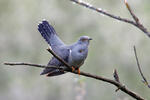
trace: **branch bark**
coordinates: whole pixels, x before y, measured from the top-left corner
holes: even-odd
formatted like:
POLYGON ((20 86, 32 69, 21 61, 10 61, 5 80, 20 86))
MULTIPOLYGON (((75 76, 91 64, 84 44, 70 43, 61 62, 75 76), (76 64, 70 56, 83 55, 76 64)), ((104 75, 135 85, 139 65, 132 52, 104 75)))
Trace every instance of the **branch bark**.
POLYGON ((134 52, 137 64, 139 72, 140 73, 143 80, 142 81, 146 86, 150 88, 150 86, 142 71, 141 68, 138 58, 136 50, 136 47, 134 45, 134 52))
MULTIPOLYGON (((103 76, 99 76, 84 72, 83 73, 81 70, 80 75, 91 78, 98 80, 102 80, 101 81, 109 83, 114 85, 119 89, 132 97, 138 100, 143 100, 145 99, 134 92, 129 89, 124 85, 119 82, 118 82, 115 80, 110 79, 102 77, 103 76)), ((3 63, 6 65, 12 65, 10 66, 17 65, 27 65, 37 67, 46 68, 44 67, 49 67, 49 66, 34 64, 24 63, 20 62, 22 63, 3 63)), ((61 62, 67 67, 71 69, 71 65, 70 67, 69 64, 68 64, 56 54, 49 48, 50 49, 47 49, 51 54, 61 62)), ((69 70, 67 71, 75 74, 79 74, 78 73, 76 70, 72 72, 73 71, 69 70)))
POLYGON ((145 28, 142 24, 142 22, 141 24, 138 18, 133 12, 131 9, 131 8, 127 2, 128 1, 124 0, 125 2, 125 4, 127 8, 134 20, 135 21, 133 21, 129 19, 114 15, 109 13, 105 11, 100 8, 97 8, 90 4, 81 0, 69 0, 77 4, 90 9, 97 12, 112 18, 123 22, 128 23, 135 26, 142 31, 150 38, 150 32, 146 29, 148 28, 145 28))

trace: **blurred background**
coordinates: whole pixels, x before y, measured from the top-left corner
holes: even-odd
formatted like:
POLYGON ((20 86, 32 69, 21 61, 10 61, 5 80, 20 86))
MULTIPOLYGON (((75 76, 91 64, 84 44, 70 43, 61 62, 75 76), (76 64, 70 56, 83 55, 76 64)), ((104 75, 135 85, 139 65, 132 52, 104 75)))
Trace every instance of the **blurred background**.
MULTIPOLYGON (((69 73, 60 76, 48 78, 48 77, 38 75, 44 69, 25 66, 6 66, 2 64, 5 62, 25 62, 41 64, 47 64, 52 55, 45 50, 49 46, 41 36, 37 29, 38 23, 44 19, 48 20, 54 27, 56 31, 60 37, 66 44, 70 44, 76 41, 79 37, 83 35, 87 35, 93 38, 90 44, 89 49, 89 54, 84 64, 81 68, 81 71, 83 71, 98 75, 104 76, 108 78, 113 79, 113 70, 116 68, 120 77, 120 81, 124 84, 129 88, 139 94, 145 98, 150 99, 150 89, 145 86, 141 81, 141 77, 138 71, 134 55, 133 45, 136 45, 139 59, 140 63, 141 63, 143 72, 147 78, 150 83, 150 39, 141 31, 135 27, 129 24, 118 21, 102 15, 96 12, 75 4, 68 0, 0 0, 0 100, 92 100, 135 100, 121 91, 115 92, 116 87, 107 83, 69 73)), ((121 16, 127 18, 132 19, 129 13, 124 4, 123 0, 84 0, 95 6, 103 9, 113 14, 121 16)), ((150 0, 130 0, 129 3, 135 13, 139 18, 146 28, 150 31, 150 0)))

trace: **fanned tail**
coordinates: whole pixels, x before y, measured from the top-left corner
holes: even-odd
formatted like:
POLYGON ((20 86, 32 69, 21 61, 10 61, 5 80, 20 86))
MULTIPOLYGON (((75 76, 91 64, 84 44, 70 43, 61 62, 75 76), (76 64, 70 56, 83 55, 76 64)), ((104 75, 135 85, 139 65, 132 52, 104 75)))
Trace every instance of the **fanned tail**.
POLYGON ((47 43, 51 45, 50 40, 52 36, 52 35, 56 34, 56 33, 53 27, 45 20, 43 21, 41 21, 43 22, 38 25, 38 29, 42 36, 47 42, 47 43))
POLYGON ((44 20, 40 23, 39 22, 38 29, 42 36, 50 46, 54 45, 57 46, 64 45, 64 44, 57 35, 55 30, 52 25, 49 24, 48 21, 44 20))

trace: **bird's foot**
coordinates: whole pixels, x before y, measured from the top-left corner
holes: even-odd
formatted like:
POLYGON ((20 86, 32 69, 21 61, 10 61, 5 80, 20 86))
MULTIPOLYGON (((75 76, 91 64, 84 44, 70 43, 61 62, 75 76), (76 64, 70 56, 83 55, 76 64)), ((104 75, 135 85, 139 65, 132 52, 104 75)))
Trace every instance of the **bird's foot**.
POLYGON ((80 69, 78 67, 77 72, 79 76, 80 74, 80 69))
POLYGON ((72 68, 72 72, 75 72, 77 70, 77 72, 79 76, 80 74, 80 69, 78 69, 80 68, 76 69, 74 66, 70 67, 72 68))
POLYGON ((72 72, 76 71, 75 70, 75 67, 74 66, 70 67, 72 68, 72 72))

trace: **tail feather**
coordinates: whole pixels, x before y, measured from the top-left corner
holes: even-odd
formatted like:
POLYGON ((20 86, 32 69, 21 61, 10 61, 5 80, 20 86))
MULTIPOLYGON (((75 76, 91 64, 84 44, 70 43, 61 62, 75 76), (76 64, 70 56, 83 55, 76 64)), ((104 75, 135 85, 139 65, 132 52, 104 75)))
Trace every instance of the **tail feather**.
POLYGON ((64 74, 64 71, 56 68, 45 68, 41 74, 39 75, 45 75, 46 73, 48 77, 52 76, 56 76, 59 75, 64 74))
POLYGON ((52 71, 56 69, 53 68, 45 68, 40 75, 44 75, 47 74, 52 71))
POLYGON ((38 29, 41 34, 43 37, 48 43, 49 44, 51 45, 50 40, 52 36, 50 35, 56 34, 56 33, 53 27, 46 21, 41 21, 43 22, 38 25, 38 29))
POLYGON ((64 74, 64 71, 59 71, 61 70, 58 71, 56 70, 47 74, 48 77, 62 75, 60 74, 64 74))
POLYGON ((43 21, 40 23, 39 22, 38 29, 42 36, 46 41, 52 48, 53 50, 53 46, 56 46, 65 45, 57 35, 55 30, 52 25, 49 24, 48 21, 45 20, 43 21))

